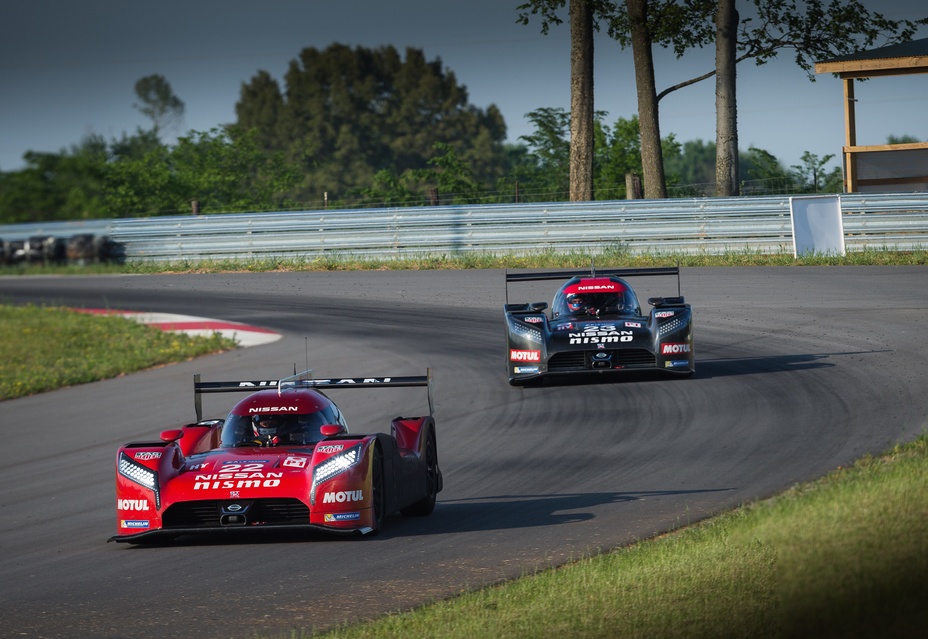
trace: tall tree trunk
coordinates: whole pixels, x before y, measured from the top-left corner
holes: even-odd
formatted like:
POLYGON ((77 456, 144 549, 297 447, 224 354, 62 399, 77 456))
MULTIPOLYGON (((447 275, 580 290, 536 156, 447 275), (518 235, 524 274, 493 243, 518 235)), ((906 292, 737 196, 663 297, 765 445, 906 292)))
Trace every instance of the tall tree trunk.
POLYGON ((571 77, 570 84, 571 93, 570 196, 570 201, 589 201, 593 199, 594 116, 593 62, 593 12, 588 0, 570 0, 571 77))
POLYGON ((626 0, 631 36, 638 104, 638 110, 640 129, 642 165, 645 198, 657 199, 666 197, 666 190, 659 125, 658 102, 656 92, 651 38, 647 23, 647 0, 626 0))
POLYGON ((739 21, 739 15, 735 6, 736 0, 719 0, 716 16, 716 113, 717 117, 716 146, 716 195, 721 196, 729 196, 738 195, 740 190, 737 119, 736 68, 737 29, 739 21))

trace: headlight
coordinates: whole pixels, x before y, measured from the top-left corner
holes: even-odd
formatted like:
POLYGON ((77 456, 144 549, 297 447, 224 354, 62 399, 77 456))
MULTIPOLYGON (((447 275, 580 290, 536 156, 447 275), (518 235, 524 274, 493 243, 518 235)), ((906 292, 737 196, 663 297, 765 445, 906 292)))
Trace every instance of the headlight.
POLYGON ((543 342, 541 330, 529 327, 515 321, 509 321, 511 334, 539 344, 543 342))
POLYGON ((660 325, 659 329, 659 333, 660 337, 670 334, 684 327, 686 323, 679 319, 675 318, 670 321, 660 325))
POLYGON ((156 508, 160 510, 160 492, 158 482, 158 473, 136 462, 123 452, 120 456, 117 469, 119 474, 136 484, 153 491, 155 496, 156 508))
POLYGON ((348 470, 360 462, 361 458, 362 445, 359 444, 326 460, 314 468, 312 487, 310 496, 311 504, 315 505, 315 494, 317 486, 348 470))

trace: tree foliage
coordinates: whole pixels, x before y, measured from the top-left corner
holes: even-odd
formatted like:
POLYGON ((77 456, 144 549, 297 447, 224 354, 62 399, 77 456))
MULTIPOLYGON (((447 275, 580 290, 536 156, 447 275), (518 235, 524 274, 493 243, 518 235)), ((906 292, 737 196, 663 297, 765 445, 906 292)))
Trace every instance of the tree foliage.
POLYGON ((393 46, 371 49, 334 44, 322 51, 307 47, 290 63, 282 88, 267 72, 261 72, 243 87, 236 108, 238 128, 256 131, 258 143, 264 148, 283 152, 303 173, 302 183, 292 195, 297 200, 312 200, 327 192, 332 199, 342 197, 364 190, 382 170, 394 175, 427 167, 436 153, 435 143, 452 146, 457 157, 471 166, 476 180, 491 183, 505 173, 505 121, 495 105, 482 110, 469 104, 466 88, 458 83, 454 74, 445 70, 439 59, 428 61, 421 49, 407 48, 404 59, 393 46))
MULTIPOLYGON (((718 91, 717 109, 730 110, 725 118, 720 118, 717 133, 717 151, 722 165, 717 173, 718 191, 728 195, 734 190, 726 180, 737 179, 737 148, 736 99, 734 91, 734 65, 751 58, 760 66, 777 57, 781 50, 792 50, 796 64, 814 81, 814 61, 856 52, 873 46, 910 40, 920 25, 928 24, 928 18, 917 20, 892 20, 879 13, 869 11, 857 0, 745 0, 752 8, 743 16, 736 10, 734 1, 720 3, 715 0, 628 0, 628 8, 645 4, 647 31, 653 44, 673 49, 679 59, 690 49, 716 44, 722 51, 731 45, 738 55, 717 57, 717 66, 697 76, 661 91, 657 95, 658 101, 669 93, 722 73, 726 81, 726 91, 718 91), (720 37, 731 37, 735 32, 737 41, 729 44, 716 41, 720 37), (724 15, 719 11, 724 5, 729 11, 724 15)), ((624 48, 634 45, 636 25, 641 21, 630 11, 616 10, 609 20, 609 33, 624 48)), ((643 128, 646 134, 659 120, 657 105, 642 105, 639 99, 639 116, 648 126, 643 128)), ((649 171, 646 163, 645 180, 649 171)))
MULTIPOLYGON (((335 45, 324 51, 304 50, 287 73, 285 92, 267 72, 260 72, 244 87, 237 108, 239 124, 180 136, 172 146, 159 141, 159 118, 170 110, 155 108, 173 103, 167 82, 138 83, 154 117, 152 127, 109 140, 93 135, 59 154, 27 152, 25 169, 0 174, 0 222, 9 223, 190 213, 195 200, 201 213, 319 208, 327 191, 329 206, 388 206, 568 200, 570 191, 571 113, 545 106, 526 114, 534 129, 515 144, 502 144, 506 125, 495 106, 480 111, 467 103, 466 91, 438 61, 427 61, 420 51, 408 50, 405 59, 389 47, 373 51, 335 45)), ((606 124, 603 112, 594 112, 592 174, 592 197, 600 200, 625 198, 625 175, 643 173, 641 120, 637 114, 606 124)), ((738 167, 746 193, 840 192, 841 169, 826 169, 831 157, 806 152, 799 163, 787 169, 768 152, 753 148, 741 154, 738 167)), ((714 176, 716 145, 696 140, 680 144, 672 134, 661 139, 658 147, 673 196, 709 195, 704 187, 714 176)), ((591 2, 600 20, 614 3, 591 2)), ((538 0, 538 7, 564 7, 564 0, 538 0)), ((914 136, 890 137, 889 143, 915 142, 914 136)), ((679 14, 667 23, 681 25, 679 14)), ((680 5, 698 7, 695 0, 680 5)))
POLYGON ((280 152, 267 152, 260 147, 255 133, 228 128, 201 132, 191 131, 188 135, 180 137, 173 147, 160 145, 150 147, 134 155, 106 164, 106 202, 114 217, 143 215, 188 213, 192 211, 194 202, 202 213, 230 211, 282 210, 296 205, 285 196, 301 178, 280 152))
POLYGON ((135 107, 144 115, 152 120, 154 131, 157 133, 176 128, 181 126, 185 109, 185 104, 174 93, 169 83, 163 75, 153 74, 139 79, 135 85, 135 92, 140 101, 135 107))
MULTIPOLYGON (((567 199, 570 157, 570 114, 559 108, 540 108, 526 115, 536 127, 533 133, 519 138, 527 144, 528 157, 534 161, 530 166, 524 166, 521 176, 525 191, 534 195, 545 194, 550 201, 567 199)), ((610 126, 603 123, 606 113, 597 110, 595 117, 593 176, 593 199, 600 200, 625 198, 626 174, 641 175, 642 169, 641 138, 638 117, 619 118, 610 126)), ((665 156, 674 159, 679 158, 680 146, 672 134, 661 141, 665 156)))
POLYGON ((529 155, 534 158, 533 171, 525 171, 526 186, 531 193, 549 193, 549 199, 559 200, 565 199, 569 193, 570 149, 569 133, 570 129, 570 114, 560 108, 542 107, 525 115, 534 127, 533 133, 518 138, 527 145, 529 155))
POLYGON ((58 154, 50 153, 27 152, 24 156, 26 167, 20 171, 0 174, 0 221, 11 223, 81 219, 98 217, 103 205, 102 191, 104 179, 104 162, 106 155, 106 142, 98 136, 90 136, 70 150, 58 154))

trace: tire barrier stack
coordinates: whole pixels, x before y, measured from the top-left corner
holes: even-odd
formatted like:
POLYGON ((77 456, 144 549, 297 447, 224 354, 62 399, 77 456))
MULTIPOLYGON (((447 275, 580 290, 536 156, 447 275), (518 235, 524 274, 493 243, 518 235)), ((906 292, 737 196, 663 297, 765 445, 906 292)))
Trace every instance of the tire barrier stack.
POLYGON ((47 235, 36 235, 22 239, 5 241, 0 237, 0 265, 17 265, 21 264, 36 265, 40 264, 59 265, 83 265, 115 261, 119 252, 114 244, 106 237, 88 233, 81 233, 66 238, 47 235))

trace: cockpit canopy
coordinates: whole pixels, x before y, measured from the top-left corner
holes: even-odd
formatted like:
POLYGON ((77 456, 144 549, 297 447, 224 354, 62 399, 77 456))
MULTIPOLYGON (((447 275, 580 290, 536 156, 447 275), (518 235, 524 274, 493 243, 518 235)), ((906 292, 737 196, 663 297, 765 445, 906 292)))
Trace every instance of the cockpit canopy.
POLYGON ((226 418, 221 435, 221 446, 228 447, 247 445, 273 446, 286 445, 308 445, 325 439, 319 428, 326 424, 339 424, 346 426, 344 419, 337 407, 321 393, 308 389, 289 389, 280 394, 275 390, 268 390, 255 393, 238 403, 226 418))
POLYGON ((561 287, 555 296, 552 305, 552 318, 564 318, 581 319, 595 317, 623 315, 640 316, 640 306, 637 297, 629 285, 623 280, 617 277, 604 277, 584 278, 574 277, 561 287))

